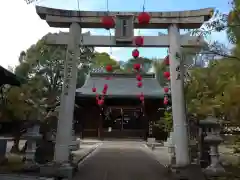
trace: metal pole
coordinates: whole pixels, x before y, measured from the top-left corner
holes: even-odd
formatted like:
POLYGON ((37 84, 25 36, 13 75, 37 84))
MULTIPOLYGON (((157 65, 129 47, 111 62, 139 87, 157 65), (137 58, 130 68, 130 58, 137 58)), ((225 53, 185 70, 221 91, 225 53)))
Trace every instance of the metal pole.
POLYGON ((80 48, 79 50, 81 31, 81 26, 77 23, 72 23, 70 26, 70 33, 67 52, 64 70, 64 79, 61 97, 61 101, 60 108, 58 123, 56 140, 55 151, 55 161, 59 163, 68 162, 69 160, 69 155, 70 151, 69 146, 71 142, 72 138, 72 133, 73 117, 75 100, 75 96, 77 76, 77 61, 80 54, 80 48))
POLYGON ((189 164, 190 162, 189 158, 188 143, 187 127, 186 116, 186 107, 184 97, 184 74, 183 63, 180 63, 181 56, 180 49, 180 32, 178 27, 174 24, 172 24, 169 28, 169 40, 170 46, 169 50, 170 50, 169 54, 170 60, 171 87, 172 105, 172 109, 174 136, 175 147, 176 157, 176 165, 179 166, 185 166, 189 164))

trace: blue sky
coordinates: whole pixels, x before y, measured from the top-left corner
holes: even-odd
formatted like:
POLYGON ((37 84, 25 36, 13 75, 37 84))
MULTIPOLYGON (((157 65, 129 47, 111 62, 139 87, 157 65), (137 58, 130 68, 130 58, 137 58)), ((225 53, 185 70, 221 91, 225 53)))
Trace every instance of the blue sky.
MULTIPOLYGON (((37 16, 33 5, 28 5, 22 0, 18 0, 13 8, 12 2, 8 0, 2 0, 0 3, 1 7, 5 7, 0 13, 1 21, 8 25, 9 28, 0 29, 1 39, 5 42, 5 46, 1 47, 7 58, 9 59, 9 54, 11 59, 7 61, 1 61, 0 64, 6 67, 9 65, 13 66, 17 64, 18 55, 22 50, 26 50, 30 45, 35 43, 39 39, 48 32, 55 32, 61 29, 57 29, 49 28, 46 23, 37 16), (9 11, 8 9, 12 9, 16 12, 13 16, 11 22, 11 17, 8 19, 4 18, 9 11), (14 48, 11 47, 12 43, 10 37, 17 39, 14 48)), ((211 7, 216 8, 226 14, 230 8, 226 0, 154 0, 146 0, 145 7, 147 11, 166 11, 189 10, 211 7)), ((108 0, 108 6, 110 11, 142 11, 143 0, 108 0)), ((77 0, 41 0, 35 4, 54 8, 71 9, 77 10, 77 0)), ((80 10, 97 11, 103 11, 107 10, 107 0, 79 0, 80 10)), ((131 54, 132 48, 111 48, 97 48, 96 50, 103 52, 111 53, 112 56, 118 60, 122 60, 124 61, 131 58, 131 54)), ((163 58, 166 54, 167 50, 162 48, 141 48, 140 51, 141 56, 152 58, 153 57, 163 58)), ((212 35, 211 39, 218 40, 226 44, 227 41, 225 33, 216 33, 212 35)), ((158 32, 166 33, 166 31, 160 30, 140 30, 140 35, 157 35, 158 32)), ((91 33, 96 34, 102 34, 106 35, 110 33, 105 30, 98 30, 90 29, 91 33)))

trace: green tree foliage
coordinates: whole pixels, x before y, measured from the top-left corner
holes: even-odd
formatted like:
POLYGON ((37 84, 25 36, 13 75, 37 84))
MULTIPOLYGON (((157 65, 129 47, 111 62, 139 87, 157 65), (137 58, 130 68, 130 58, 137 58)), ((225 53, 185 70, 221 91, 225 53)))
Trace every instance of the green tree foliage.
POLYGON ((195 68, 191 70, 191 75, 189 81, 185 86, 186 96, 188 111, 192 114, 198 116, 202 116, 213 115, 222 119, 230 120, 233 122, 237 122, 239 117, 239 107, 240 99, 238 94, 240 86, 240 74, 238 70, 240 66, 240 62, 238 60, 222 59, 213 61, 208 68, 195 68))
POLYGON ((151 67, 152 67, 152 62, 154 62, 150 59, 143 57, 138 57, 140 58, 135 58, 137 59, 133 58, 129 59, 124 65, 124 71, 127 72, 132 72, 133 70, 133 65, 137 63, 142 65, 142 71, 144 72, 148 72, 151 67))
POLYGON ((92 60, 92 63, 90 67, 91 68, 106 67, 104 66, 111 65, 113 67, 113 71, 119 70, 120 68, 120 66, 118 62, 112 58, 111 58, 109 54, 104 52, 102 53, 95 52, 94 57, 92 60))
MULTIPOLYGON (((44 40, 40 40, 34 45, 29 48, 26 52, 22 52, 19 59, 20 61, 20 65, 16 67, 15 72, 17 76, 23 77, 28 80, 29 84, 32 81, 36 81, 42 85, 42 95, 47 99, 46 104, 50 105, 54 104, 58 100, 63 80, 63 72, 64 64, 66 56, 66 47, 62 46, 50 46, 46 44, 44 40)), ((76 65, 79 67, 78 78, 78 86, 82 86, 84 83, 86 74, 88 70, 85 66, 83 68, 80 60, 87 61, 93 57, 93 49, 91 48, 84 47, 80 49, 81 53, 81 57, 78 57, 79 61, 76 65)))
MULTIPOLYGON (((29 48, 26 52, 22 51, 19 58, 19 65, 15 69, 15 74, 19 77, 26 80, 20 87, 5 88, 4 104, 4 111, 0 113, 2 118, 10 120, 14 120, 17 122, 21 122, 21 120, 31 120, 44 119, 46 115, 48 110, 55 107, 59 102, 59 97, 61 92, 61 88, 63 83, 63 72, 64 64, 66 56, 66 47, 62 46, 51 46, 46 44, 43 38, 29 48)), ((80 87, 84 84, 86 75, 88 73, 92 58, 94 57, 94 48, 83 47, 79 49, 81 53, 81 57, 77 58, 80 60, 76 64, 79 70, 78 73, 78 81, 77 86, 80 87)), ((16 135, 14 135, 16 140, 14 144, 15 150, 18 151, 18 147, 19 137, 21 136, 20 129, 19 125, 17 130, 16 128, 16 135)))
POLYGON ((163 75, 165 71, 169 71, 167 66, 163 63, 163 59, 154 59, 153 64, 153 69, 157 79, 159 83, 162 87, 166 85, 167 81, 165 77, 164 79, 164 75, 163 75))
POLYGON ((239 43, 240 37, 240 32, 239 34, 240 26, 240 20, 239 16, 240 10, 240 1, 238 0, 232 0, 231 2, 232 8, 227 17, 227 29, 228 37, 230 41, 231 42, 237 45, 240 45, 239 43))

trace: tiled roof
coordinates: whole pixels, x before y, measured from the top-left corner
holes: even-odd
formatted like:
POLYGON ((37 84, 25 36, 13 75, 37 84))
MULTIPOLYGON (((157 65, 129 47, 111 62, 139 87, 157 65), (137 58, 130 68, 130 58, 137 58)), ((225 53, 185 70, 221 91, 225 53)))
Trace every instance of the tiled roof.
POLYGON ((14 74, 1 66, 0 67, 0 74, 1 78, 0 82, 0 86, 6 84, 17 86, 20 86, 20 83, 18 79, 15 74, 14 74))
POLYGON ((96 87, 98 93, 99 93, 103 90, 104 84, 108 84, 108 91, 107 93, 108 97, 137 97, 142 91, 144 95, 146 97, 158 98, 162 98, 164 95, 163 89, 155 78, 155 74, 148 74, 142 75, 143 79, 142 78, 143 85, 140 89, 137 86, 136 74, 112 73, 114 74, 104 73, 91 73, 85 84, 80 88, 76 90, 76 96, 94 96, 97 94, 93 92, 92 91, 92 87, 96 87), (108 80, 107 81, 107 77, 112 77, 108 80))

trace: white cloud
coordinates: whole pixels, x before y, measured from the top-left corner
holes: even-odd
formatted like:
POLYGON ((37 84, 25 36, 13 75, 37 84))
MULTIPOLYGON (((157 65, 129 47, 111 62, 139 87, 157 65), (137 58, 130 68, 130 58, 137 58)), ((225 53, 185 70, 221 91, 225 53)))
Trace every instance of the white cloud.
POLYGON ((46 33, 51 32, 57 32, 61 29, 50 28, 45 21, 41 20, 38 16, 35 11, 35 7, 32 5, 27 5, 24 0, 14 1, 14 7, 12 1, 4 0, 0 4, 2 8, 0 12, 1 22, 4 26, 0 29, 1 49, 1 59, 0 64, 5 67, 9 66, 14 66, 18 64, 18 57, 21 51, 26 49, 43 37, 46 33))
MULTIPOLYGON (((34 5, 27 5, 25 1, 23 0, 12 1, 8 0, 2 0, 0 3, 1 9, 0 13, 2 28, 0 29, 1 49, 1 56, 0 65, 6 68, 9 66, 16 66, 18 63, 18 59, 19 55, 22 50, 26 50, 33 44, 34 44, 46 34, 50 32, 68 31, 68 29, 50 28, 45 21, 40 19, 36 13, 34 5)), ((100 48, 101 52, 109 52, 109 48, 100 48)), ((95 5, 92 2, 91 6, 95 5)), ((88 31, 83 29, 83 32, 88 31)))

